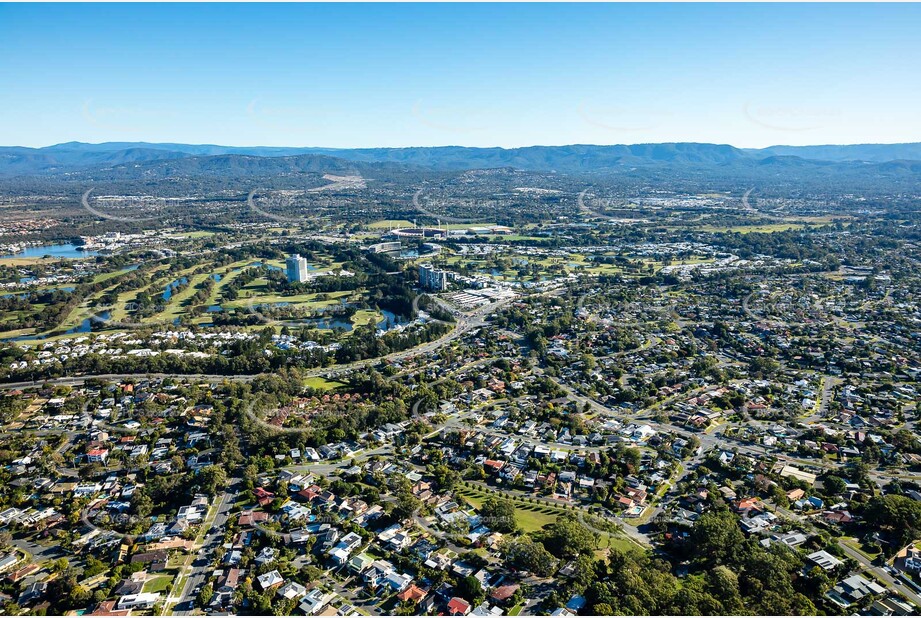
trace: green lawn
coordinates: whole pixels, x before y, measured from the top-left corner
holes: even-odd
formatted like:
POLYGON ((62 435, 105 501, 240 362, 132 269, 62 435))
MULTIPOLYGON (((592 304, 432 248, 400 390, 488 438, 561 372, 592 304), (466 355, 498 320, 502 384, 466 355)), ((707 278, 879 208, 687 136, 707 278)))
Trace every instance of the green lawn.
POLYGON ((115 277, 129 272, 129 268, 127 267, 123 269, 110 272, 97 274, 93 279, 93 283, 100 283, 115 277))
MULTIPOLYGON (((623 551, 635 550, 639 546, 628 538, 608 535, 601 538, 607 538, 607 549, 615 549, 623 551)), ((605 545, 603 541, 601 545, 605 545)))
POLYGON ((880 553, 878 549, 874 551, 869 550, 866 545, 857 539, 851 538, 845 538, 841 540, 850 547, 866 556, 871 561, 876 559, 880 553))
POLYGON ((304 385, 306 388, 326 390, 332 390, 346 385, 342 382, 331 380, 321 377, 311 377, 304 380, 304 385))
POLYGON ((291 305, 304 305, 313 310, 318 310, 333 306, 341 305, 341 298, 346 297, 352 293, 348 291, 321 293, 308 293, 296 295, 284 295, 266 292, 264 279, 260 286, 258 278, 242 289, 247 293, 245 298, 224 303, 224 308, 244 308, 250 305, 284 303, 291 305))
MULTIPOLYGON (((504 499, 510 500, 514 504, 517 525, 526 533, 537 531, 554 522, 560 515, 571 512, 555 505, 542 502, 530 503, 523 498, 498 494, 504 499)), ((604 533, 599 536, 598 549, 596 553, 601 557, 605 557, 607 549, 616 549, 624 551, 636 549, 638 545, 629 538, 616 534, 604 533)), ((491 494, 477 487, 472 487, 461 485, 456 488, 456 493, 478 510, 484 501, 491 494)))
POLYGON ((557 516, 552 509, 535 504, 526 504, 519 507, 516 503, 516 520, 520 527, 526 532, 531 532, 543 529, 543 527, 556 521, 557 516))
POLYGON ((207 237, 213 236, 216 233, 209 231, 194 231, 190 232, 183 232, 175 235, 177 236, 191 239, 207 237))
POLYGON ((699 231, 708 232, 737 232, 743 234, 754 232, 771 233, 781 231, 804 229, 808 225, 799 223, 774 223, 772 224, 759 224, 735 226, 725 226, 710 225, 694 228, 699 231))
MULTIPOLYGON (((512 501, 515 507, 516 521, 523 531, 530 532, 541 530, 545 526, 554 522, 563 510, 557 507, 543 503, 530 503, 523 500, 506 496, 500 496, 512 501)), ((479 509, 489 494, 477 488, 461 486, 456 491, 475 508, 479 509)))
POLYGON ((412 227, 412 222, 407 220, 394 220, 390 219, 388 220, 382 220, 372 223, 367 226, 370 229, 386 229, 393 228, 412 227))
POLYGON ((165 592, 168 590, 169 586, 173 579, 172 575, 164 575, 155 577, 146 581, 143 587, 143 592, 148 593, 165 592))
POLYGON ((178 317, 186 314, 189 299, 198 291, 197 286, 207 279, 211 277, 211 273, 201 273, 190 277, 187 286, 179 292, 174 293, 167 302, 163 312, 158 317, 158 321, 167 321, 171 322, 178 317))

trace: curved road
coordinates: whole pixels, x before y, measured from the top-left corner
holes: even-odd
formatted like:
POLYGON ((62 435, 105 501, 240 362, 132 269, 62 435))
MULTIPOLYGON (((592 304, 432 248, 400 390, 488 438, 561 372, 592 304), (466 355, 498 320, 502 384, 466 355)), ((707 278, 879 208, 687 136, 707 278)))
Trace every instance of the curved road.
MULTIPOLYGON (((412 348, 378 357, 360 360, 350 363, 306 370, 303 374, 306 377, 335 377, 354 370, 369 367, 385 361, 395 361, 433 352, 443 346, 457 339, 469 331, 487 325, 486 316, 510 303, 512 299, 506 299, 483 307, 471 314, 458 316, 455 328, 439 338, 412 348)), ((0 388, 5 389, 27 388, 45 384, 74 386, 79 385, 90 379, 115 380, 132 379, 151 379, 180 378, 218 383, 225 381, 250 381, 262 374, 229 375, 205 374, 146 373, 119 373, 97 374, 27 381, 0 383, 0 388)))

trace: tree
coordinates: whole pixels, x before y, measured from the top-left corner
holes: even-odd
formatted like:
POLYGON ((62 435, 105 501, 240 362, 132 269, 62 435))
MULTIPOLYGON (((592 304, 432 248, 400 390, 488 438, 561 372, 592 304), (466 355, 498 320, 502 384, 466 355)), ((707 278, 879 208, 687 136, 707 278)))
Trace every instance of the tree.
POLYGON ((736 573, 726 566, 720 565, 715 567, 707 573, 706 577, 707 583, 707 589, 721 600, 725 612, 731 615, 736 615, 744 611, 743 603, 740 594, 738 577, 736 573))
POLYGON ((480 513, 485 525, 496 531, 504 533, 511 533, 518 529, 515 517, 515 507, 511 501, 491 496, 484 501, 480 509, 480 513))
POLYGON ((485 598, 481 583, 474 576, 468 576, 461 579, 458 583, 455 590, 456 594, 469 602, 474 606, 478 606, 485 598))
POLYGON ((592 556, 586 555, 582 555, 577 559, 574 580, 579 586, 586 587, 598 578, 598 574, 596 567, 596 562, 592 556))
POLYGON ((399 616, 413 616, 417 615, 417 603, 413 600, 409 600, 400 603, 395 610, 394 615, 399 616))
POLYGON ((698 562, 711 565, 731 565, 737 562, 745 538, 738 525, 735 518, 728 510, 706 513, 699 518, 692 529, 690 547, 694 547, 694 559, 698 562))
POLYGON ((216 495, 219 489, 221 489, 226 485, 227 479, 226 472, 222 467, 215 465, 210 465, 199 470, 197 477, 198 483, 202 491, 210 496, 216 495))
POLYGON ((454 470, 444 465, 437 465, 433 471, 433 476, 436 483, 442 491, 451 491, 460 480, 460 475, 454 470))
POLYGON ((249 463, 244 469, 243 475, 244 489, 251 491, 255 488, 259 472, 259 468, 253 463, 249 463))
POLYGON ((875 496, 866 506, 864 516, 868 526, 886 530, 896 538, 897 544, 901 546, 921 535, 921 503, 904 496, 897 495, 875 496))
POLYGON ((552 555, 546 550, 542 544, 536 542, 529 537, 525 536, 508 544, 505 550, 507 566, 519 570, 530 571, 540 576, 549 576, 554 571, 555 561, 552 555))
POLYGON ((198 595, 197 600, 197 605, 200 607, 205 607, 210 601, 213 595, 213 587, 211 583, 206 583, 201 589, 198 595))
POLYGON ((55 560, 51 563, 51 571, 57 573, 62 573, 69 568, 69 562, 66 557, 62 557, 55 560))
POLYGON ((398 520, 403 520, 411 517, 421 508, 422 504, 420 500, 408 493, 400 494, 393 508, 391 515, 398 520))
POLYGON ((561 517, 548 527, 543 539, 544 545, 550 553, 560 558, 574 558, 592 551, 595 546, 596 538, 590 531, 571 515, 561 517))
POLYGON ((826 495, 833 496, 838 495, 844 492, 846 488, 846 483, 840 476, 829 475, 823 481, 823 483, 826 495))
POLYGON ((593 612, 591 612, 595 615, 602 616, 611 616, 615 614, 614 609, 609 604, 605 603, 599 603, 594 605, 593 612))
POLYGON ((771 493, 771 497, 775 504, 786 509, 789 505, 789 500, 786 493, 782 487, 778 485, 773 485, 770 491, 771 493))
POLYGON ((64 614, 66 610, 85 605, 92 595, 88 590, 78 584, 76 571, 72 568, 67 567, 49 583, 46 596, 52 603, 52 609, 48 613, 59 614, 64 614))

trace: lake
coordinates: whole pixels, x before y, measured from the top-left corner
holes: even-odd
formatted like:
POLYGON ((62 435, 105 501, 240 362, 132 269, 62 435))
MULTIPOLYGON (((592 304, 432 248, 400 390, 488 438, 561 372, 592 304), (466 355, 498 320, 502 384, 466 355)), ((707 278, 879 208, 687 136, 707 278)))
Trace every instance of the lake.
POLYGON ((380 331, 386 331, 396 326, 405 324, 407 322, 403 318, 396 316, 393 312, 386 310, 380 310, 384 317, 377 325, 377 329, 380 331))
POLYGON ((310 318, 303 321, 306 323, 318 329, 332 330, 336 328, 339 328, 345 331, 349 331, 353 330, 353 325, 349 320, 331 317, 327 317, 323 318, 310 318))
POLYGON ((186 285, 188 281, 187 277, 182 277, 167 285, 164 292, 163 291, 162 298, 165 300, 169 300, 178 287, 182 285, 186 285))
POLYGON ((84 319, 78 326, 65 331, 66 334, 87 333, 92 332, 94 324, 104 325, 106 321, 110 320, 111 315, 109 311, 103 311, 97 316, 84 319))
POLYGON ((50 256, 54 258, 84 258, 98 256, 98 252, 85 250, 71 243, 66 244, 48 245, 26 247, 24 250, 17 254, 3 255, 0 259, 27 258, 40 258, 46 256, 50 256))

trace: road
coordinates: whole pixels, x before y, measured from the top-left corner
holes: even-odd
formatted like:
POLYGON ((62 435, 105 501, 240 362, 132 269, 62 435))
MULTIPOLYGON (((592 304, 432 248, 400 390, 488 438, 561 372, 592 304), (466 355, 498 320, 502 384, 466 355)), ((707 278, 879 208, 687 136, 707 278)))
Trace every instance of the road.
MULTIPOLYGON (((73 561, 73 556, 62 548, 59 543, 55 542, 47 546, 41 545, 22 539, 12 538, 11 545, 33 557, 30 562, 37 564, 55 560, 59 558, 65 557, 73 561)), ((23 562, 16 566, 19 568, 25 566, 29 562, 23 562)))
POLYGON ((192 553, 193 563, 180 568, 172 589, 160 614, 191 615, 197 593, 196 589, 208 581, 213 570, 212 555, 214 550, 222 541, 226 524, 242 486, 242 480, 238 478, 231 478, 225 491, 220 494, 214 514, 210 521, 207 517, 202 525, 203 533, 197 538, 192 553), (177 595, 175 587, 187 576, 182 588, 177 595))
POLYGON ((848 545, 841 540, 838 540, 838 544, 847 556, 859 562, 871 573, 879 580, 884 582, 891 588, 896 590, 905 597, 917 606, 921 608, 921 596, 903 584, 883 569, 875 565, 863 554, 848 545))
MULTIPOLYGON (((558 379, 551 376, 551 380, 567 393, 568 397, 582 405, 588 404, 593 411, 623 421, 643 422, 658 431, 671 431, 683 435, 696 435, 705 451, 717 448, 737 451, 760 459, 771 457, 779 461, 803 467, 809 467, 827 470, 841 470, 840 464, 820 459, 795 458, 757 444, 752 444, 736 441, 729 442, 730 438, 714 433, 699 432, 665 422, 659 422, 651 418, 652 412, 682 398, 689 398, 712 387, 708 385, 673 395, 663 400, 651 408, 634 413, 632 417, 619 410, 612 409, 587 396, 578 393, 575 389, 558 379)), ((921 483, 921 473, 904 470, 894 473, 877 470, 872 470, 867 474, 880 488, 895 479, 905 479, 921 483)), ((824 381, 819 407, 821 415, 828 406, 835 387, 840 383, 840 379, 829 376, 824 381)), ((580 450, 591 451, 593 447, 580 447, 580 450)), ((535 368, 535 373, 543 373, 542 368, 535 368)))
MULTIPOLYGON (((194 546, 191 564, 182 566, 162 611, 186 616, 192 612, 198 587, 207 581, 213 569, 211 556, 215 544, 220 542, 225 524, 239 490, 240 479, 230 479, 228 489, 220 494, 216 505, 194 546)), ((807 462, 787 457, 758 445, 738 443, 726 444, 728 438, 714 434, 697 433, 649 418, 658 409, 679 398, 689 397, 704 387, 673 395, 651 408, 626 415, 623 410, 612 409, 581 393, 557 379, 553 380, 570 398, 600 414, 626 421, 639 418, 658 430, 694 434, 700 438, 704 452, 714 448, 729 448, 761 458, 768 456, 798 464, 833 468, 838 467, 824 462, 807 462)), ((435 340, 407 350, 351 363, 307 370, 303 375, 315 377, 333 377, 388 361, 395 361, 432 353, 474 329, 486 325, 488 316, 509 303, 510 299, 488 305, 468 314, 457 314, 457 322, 452 330, 435 340)), ((108 374, 61 378, 47 381, 57 385, 77 385, 94 378, 108 380, 180 377, 186 379, 218 383, 226 381, 246 381, 254 379, 256 375, 230 375, 145 373, 141 374, 108 374)), ((862 564, 880 580, 886 583, 916 604, 921 605, 921 597, 880 568, 873 565, 864 555, 839 541, 844 552, 862 564)), ((669 501, 675 485, 705 458, 702 452, 684 464, 684 470, 672 483, 672 487, 660 501, 653 516, 669 501)), ((341 462, 289 467, 329 476, 337 473, 347 462, 341 462)), ((18 541, 16 546, 44 560, 57 557, 58 547, 47 548, 18 541)), ((838 380, 826 376, 818 406, 819 417, 826 411, 838 380)), ((649 546, 649 538, 619 518, 611 516, 624 530, 627 535, 642 545, 649 546)), ((451 417, 432 434, 444 428, 458 427, 473 411, 451 417)), ((389 445, 363 452, 356 460, 363 460, 375 455, 393 454, 389 445)), ((3 383, 0 388, 26 388, 46 381, 3 383)), ((553 448, 572 449, 574 445, 524 439, 525 442, 544 444, 553 448)), ((804 525, 809 525, 801 517, 784 509, 777 509, 781 514, 804 525)), ((482 363, 496 360, 490 358, 467 364, 453 373, 468 370, 482 363)), ((534 497, 518 490, 498 489, 503 493, 519 497, 534 497)), ((878 472, 871 472, 874 481, 883 483, 889 476, 878 472)), ((573 503, 552 498, 540 498, 546 502, 560 505, 573 503)), ((610 447, 574 447, 581 451, 606 450, 610 447)), ((494 432, 489 429, 477 428, 483 433, 507 436, 505 432, 494 432)), ((417 517, 416 522, 423 529, 429 530, 427 523, 417 517)), ((750 294, 742 304, 747 313, 750 294)), ((535 373, 543 374, 542 368, 535 368, 535 373)), ((659 341, 649 340, 648 345, 655 345, 659 341)))
MULTIPOLYGON (((365 368, 386 361, 395 361, 430 353, 457 339, 471 330, 486 325, 487 316, 509 304, 514 299, 507 299, 484 306, 470 314, 459 314, 455 328, 437 339, 406 350, 350 363, 306 370, 302 373, 306 377, 336 377, 355 370, 365 368)), ((1 383, 0 388, 7 389, 29 388, 44 384, 71 386, 82 385, 85 381, 93 379, 107 380, 180 378, 205 382, 218 383, 226 381, 238 381, 243 382, 255 379, 258 374, 233 375, 148 373, 114 373, 55 378, 51 379, 1 383)))
MULTIPOLYGON (((845 554, 859 563, 875 577, 904 596, 917 606, 921 608, 921 596, 900 582, 881 567, 874 565, 868 557, 847 544, 841 538, 836 542, 845 554)), ((794 521, 804 528, 815 532, 814 526, 808 518, 775 504, 771 504, 777 513, 790 521, 794 521)))

